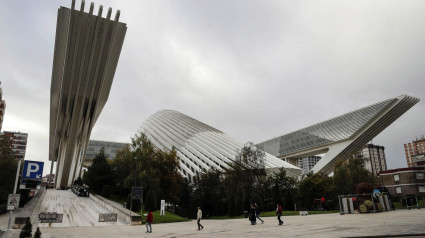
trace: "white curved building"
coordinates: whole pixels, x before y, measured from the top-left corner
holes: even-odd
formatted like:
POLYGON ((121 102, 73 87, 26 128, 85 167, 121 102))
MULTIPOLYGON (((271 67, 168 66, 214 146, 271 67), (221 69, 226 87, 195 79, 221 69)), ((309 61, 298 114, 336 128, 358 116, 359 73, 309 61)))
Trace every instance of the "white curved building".
MULTIPOLYGON (((191 179, 200 172, 215 168, 222 170, 229 168, 229 164, 233 162, 237 154, 237 150, 242 148, 244 144, 232 138, 220 131, 199 121, 177 111, 171 110, 161 110, 148 118, 142 125, 142 131, 145 133, 155 146, 162 150, 170 150, 175 147, 180 162, 180 166, 179 170, 182 175, 191 179)), ((301 169, 286 162, 276 157, 266 153, 265 162, 266 169, 284 168, 289 176, 298 177, 301 173, 301 169)))
POLYGON ((258 144, 256 146, 267 152, 287 161, 294 163, 298 159, 314 155, 326 153, 318 163, 313 167, 312 171, 317 172, 332 173, 335 165, 338 160, 343 161, 349 158, 353 152, 358 151, 365 145, 417 103, 421 99, 406 95, 397 96, 359 109, 325 121, 313 125, 300 130, 283 135, 258 144))

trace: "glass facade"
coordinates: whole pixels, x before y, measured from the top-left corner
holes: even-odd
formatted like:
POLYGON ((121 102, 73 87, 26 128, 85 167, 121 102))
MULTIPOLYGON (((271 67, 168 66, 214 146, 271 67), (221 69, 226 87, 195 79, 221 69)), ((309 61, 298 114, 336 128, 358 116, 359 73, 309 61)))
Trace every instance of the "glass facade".
POLYGON ((258 146, 266 151, 275 155, 281 155, 290 154, 295 152, 329 144, 348 139, 352 136, 369 122, 396 99, 389 99, 375 104, 343 115, 305 128, 273 139, 265 142, 259 143, 258 146))
POLYGON ((103 146, 105 154, 109 159, 114 159, 116 155, 117 150, 118 150, 129 144, 125 143, 108 142, 104 141, 100 141, 90 140, 87 147, 86 152, 85 158, 88 159, 93 159, 100 151, 103 146))

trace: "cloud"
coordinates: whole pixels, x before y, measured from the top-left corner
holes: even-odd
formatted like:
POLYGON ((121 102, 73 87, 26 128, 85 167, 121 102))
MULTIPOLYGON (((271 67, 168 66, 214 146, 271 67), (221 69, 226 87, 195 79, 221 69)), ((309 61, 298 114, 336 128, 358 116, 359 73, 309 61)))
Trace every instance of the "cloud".
MULTIPOLYGON (((96 1, 96 12, 99 4, 121 10, 120 21, 127 23, 128 29, 109 99, 93 130, 92 139, 124 142, 129 141, 145 119, 160 109, 174 109, 206 123, 244 142, 249 141, 260 142, 389 98, 404 94, 422 98, 425 87, 423 63, 425 59, 425 31, 420 23, 425 21, 423 1, 411 1, 407 4, 397 1, 325 1, 225 1, 153 1, 96 1)), ((2 33, 0 40, 0 77, 2 81, 3 95, 7 105, 3 129, 29 132, 30 141, 27 152, 34 160, 48 160, 49 99, 57 10, 61 5, 69 8, 69 1, 34 3, 18 4, 12 1, 4 4, 0 10, 0 29, 2 33)), ((425 110, 423 100, 374 139, 373 143, 385 146, 389 168, 406 167, 403 144, 425 132, 422 120, 425 110)))

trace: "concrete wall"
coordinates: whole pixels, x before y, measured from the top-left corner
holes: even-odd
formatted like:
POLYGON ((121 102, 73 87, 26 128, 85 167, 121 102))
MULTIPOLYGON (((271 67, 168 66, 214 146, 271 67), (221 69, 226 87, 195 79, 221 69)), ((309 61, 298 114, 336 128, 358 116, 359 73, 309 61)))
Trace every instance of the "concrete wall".
POLYGON ((118 205, 118 204, 107 199, 99 195, 96 195, 90 194, 90 198, 92 199, 114 213, 117 213, 118 219, 124 220, 125 221, 132 225, 140 225, 142 220, 142 217, 138 214, 131 212, 131 218, 130 215, 130 210, 118 205))

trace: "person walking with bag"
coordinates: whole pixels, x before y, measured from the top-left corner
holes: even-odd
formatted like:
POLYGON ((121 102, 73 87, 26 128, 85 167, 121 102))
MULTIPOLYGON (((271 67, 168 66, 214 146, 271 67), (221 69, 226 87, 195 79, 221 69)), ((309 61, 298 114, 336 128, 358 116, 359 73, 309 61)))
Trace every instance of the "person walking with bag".
POLYGON ((198 231, 204 228, 200 223, 200 221, 202 218, 202 211, 200 207, 198 207, 197 217, 198 231))
POLYGON ((152 233, 152 227, 151 225, 153 221, 153 214, 149 208, 148 210, 148 214, 146 220, 146 229, 147 229, 146 233, 152 233), (150 229, 150 230, 149 232, 148 225, 150 229))
POLYGON ((282 208, 280 204, 278 203, 277 205, 276 212, 279 223, 279 225, 282 225, 284 223, 281 219, 282 212, 282 208))
POLYGON ((256 203, 255 204, 255 208, 256 218, 260 220, 262 223, 263 225, 264 221, 259 217, 260 211, 261 213, 259 205, 256 203))

